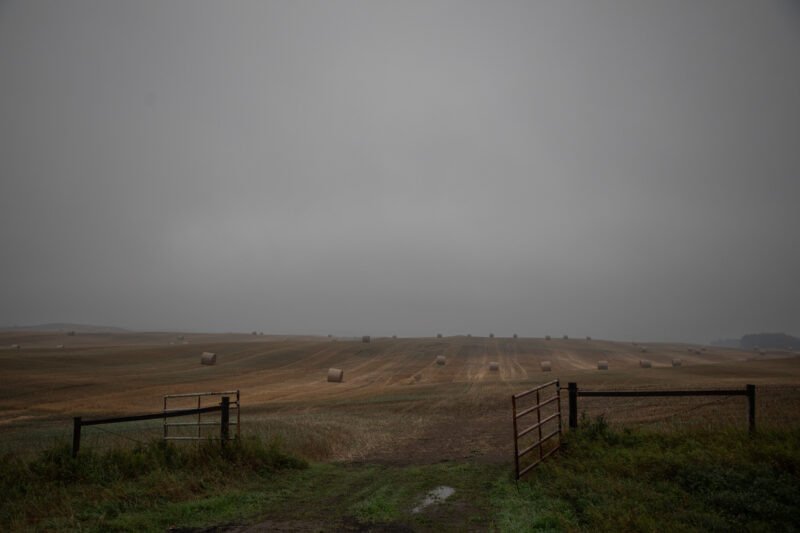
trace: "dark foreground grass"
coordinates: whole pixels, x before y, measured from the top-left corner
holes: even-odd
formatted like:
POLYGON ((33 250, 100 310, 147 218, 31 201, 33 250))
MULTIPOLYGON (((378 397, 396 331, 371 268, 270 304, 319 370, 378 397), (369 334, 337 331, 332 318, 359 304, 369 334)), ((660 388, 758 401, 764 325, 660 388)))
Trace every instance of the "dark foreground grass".
POLYGON ((581 429, 570 434, 557 460, 544 462, 517 491, 507 490, 497 496, 496 505, 504 510, 498 525, 501 530, 518 531, 572 530, 605 531, 800 531, 800 430, 762 432, 753 437, 742 431, 694 432, 690 433, 611 430, 601 417, 594 421, 584 420, 581 429))
POLYGON ((282 452, 278 443, 241 442, 224 451, 211 444, 197 451, 156 443, 128 452, 113 452, 102 455, 85 454, 73 460, 66 447, 52 450, 27 463, 6 456, 0 463, 0 531, 167 531, 170 526, 187 528, 227 523, 248 524, 269 520, 266 530, 282 527, 302 531, 581 531, 800 531, 800 429, 763 432, 753 436, 737 431, 677 433, 611 429, 600 419, 584 422, 581 429, 568 433, 562 450, 534 470, 522 483, 513 482, 510 465, 453 462, 405 467, 350 463, 315 463, 304 469, 306 463, 282 452), (456 489, 451 498, 413 513, 428 491, 443 485, 456 489))

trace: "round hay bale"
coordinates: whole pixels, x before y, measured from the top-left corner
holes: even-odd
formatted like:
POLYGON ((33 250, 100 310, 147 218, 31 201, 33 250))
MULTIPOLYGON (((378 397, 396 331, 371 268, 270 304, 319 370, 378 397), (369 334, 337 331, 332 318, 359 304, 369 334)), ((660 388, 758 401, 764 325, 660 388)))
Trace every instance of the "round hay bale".
POLYGON ((446 363, 446 357, 442 355, 438 355, 436 359, 436 364, 439 365, 445 365, 446 363))
POLYGON ((682 362, 681 359, 675 358, 672 361, 672 366, 675 367, 677 366, 681 366, 682 362))
POLYGON ((203 352, 201 356, 201 364, 206 365, 215 365, 216 361, 216 355, 215 353, 207 352, 203 352))
POLYGON ((514 339, 518 338, 518 336, 515 332, 512 336, 514 339))
POLYGON ((470 338, 473 336, 471 334, 467 334, 467 337, 470 338))
POLYGON ((765 355, 766 353, 767 352, 763 350, 759 350, 759 354, 761 355, 765 355))
POLYGON ((640 347, 639 349, 640 353, 647 353, 647 349, 643 347, 640 347))
POLYGON ((63 349, 64 347, 64 345, 62 344, 60 344, 56 346, 59 349, 63 349))
POLYGON ((499 362, 490 362, 489 365, 489 370, 492 371, 499 371, 499 366, 500 368, 499 362))
POLYGON ((181 341, 185 340, 184 339, 184 336, 183 335, 179 335, 178 337, 177 335, 177 339, 181 341))
POLYGON ((494 338, 494 334, 492 333, 490 333, 489 336, 489 338, 494 338))
POLYGON ((75 331, 70 331, 66 334, 69 336, 75 336, 75 331))
POLYGON ((442 338, 444 336, 440 333, 437 333, 436 337, 438 338, 442 338))
POLYGON ((568 338, 568 335, 563 335, 563 339, 566 340, 568 340, 569 336, 568 338))
POLYGON ((706 351, 706 347, 702 347, 701 346, 700 351, 704 351, 702 352, 706 351))
POLYGON ((647 360, 640 360, 640 368, 651 368, 651 362, 647 360))
POLYGON ((343 370, 335 368, 330 368, 328 372, 327 379, 328 382, 332 382, 341 383, 343 380, 343 370))
POLYGON ((12 344, 10 347, 13 349, 19 349, 21 348, 20 344, 12 344))
POLYGON ((591 341, 592 340, 591 336, 587 336, 586 339, 587 341, 591 341))
POLYGON ((552 369, 551 362, 549 361, 542 361, 540 364, 541 371, 546 372, 550 372, 552 369))
POLYGON ((366 335, 364 336, 362 336, 362 343, 369 343, 370 341, 370 336, 366 335))
POLYGON ((392 339, 397 339, 397 335, 392 335, 392 339))
POLYGON ((597 369, 600 370, 608 370, 608 362, 604 360, 602 360, 597 362, 597 369))
POLYGON ((545 340, 551 340, 551 336, 550 335, 546 335, 545 338, 545 340))
POLYGON ((415 382, 419 382, 421 380, 422 376, 418 374, 414 376, 414 380, 415 382))

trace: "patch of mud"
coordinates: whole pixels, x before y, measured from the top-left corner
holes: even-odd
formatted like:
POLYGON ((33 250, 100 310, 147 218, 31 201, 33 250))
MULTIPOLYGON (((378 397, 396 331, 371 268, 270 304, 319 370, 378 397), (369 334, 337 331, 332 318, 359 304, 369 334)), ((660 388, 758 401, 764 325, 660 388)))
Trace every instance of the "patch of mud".
POLYGON ((300 520, 277 521, 270 520, 250 525, 241 525, 233 523, 223 524, 205 527, 172 527, 167 530, 167 533, 256 533, 279 532, 294 532, 303 533, 320 531, 324 529, 322 523, 300 520))
POLYGON ((333 526, 317 522, 299 520, 277 521, 270 520, 247 526, 230 523, 206 527, 193 528, 189 527, 183 528, 173 527, 168 529, 166 533, 258 533, 281 532, 292 532, 303 533, 325 531, 341 533, 357 532, 362 533, 414 533, 414 530, 398 523, 385 523, 365 524, 352 517, 348 517, 333 526))

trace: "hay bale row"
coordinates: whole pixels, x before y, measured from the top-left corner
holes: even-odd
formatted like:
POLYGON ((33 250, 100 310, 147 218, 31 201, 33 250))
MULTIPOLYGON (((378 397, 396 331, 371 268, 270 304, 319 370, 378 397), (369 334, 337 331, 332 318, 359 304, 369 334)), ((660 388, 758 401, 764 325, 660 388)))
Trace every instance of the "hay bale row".
POLYGON ((216 355, 215 353, 207 352, 203 352, 201 356, 201 364, 206 365, 214 365, 216 362, 216 355))
POLYGON ((489 365, 489 370, 492 371, 499 371, 499 362, 490 362, 489 365))
POLYGON ((639 366, 641 367, 639 368, 651 368, 651 362, 647 360, 640 360, 639 366))
POLYGON ((608 361, 605 360, 601 360, 597 362, 597 369, 600 370, 608 370, 608 361))
POLYGON ((552 370, 552 366, 550 361, 542 361, 540 364, 541 371, 545 372, 549 372, 552 370))
POLYGON ((343 380, 343 370, 335 368, 329 368, 327 379, 328 382, 332 382, 341 383, 343 380))
POLYGON ((440 355, 436 357, 436 364, 442 366, 446 364, 446 357, 442 355, 440 355))

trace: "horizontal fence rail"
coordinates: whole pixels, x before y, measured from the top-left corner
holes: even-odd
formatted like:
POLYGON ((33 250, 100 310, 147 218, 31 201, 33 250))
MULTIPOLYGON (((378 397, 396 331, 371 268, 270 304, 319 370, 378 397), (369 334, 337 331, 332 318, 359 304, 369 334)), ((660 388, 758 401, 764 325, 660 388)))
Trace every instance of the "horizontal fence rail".
POLYGON ((228 431, 227 427, 228 423, 230 402, 228 397, 223 397, 220 404, 201 408, 181 409, 177 409, 167 412, 98 419, 84 420, 79 416, 73 418, 73 437, 72 456, 76 457, 80 449, 81 429, 84 426, 88 426, 130 422, 168 418, 220 411, 221 413, 221 422, 214 425, 220 425, 221 429, 221 434, 225 436, 223 440, 227 440, 228 431))
POLYGON ((560 436, 562 431, 560 405, 560 386, 558 380, 554 380, 519 394, 512 395, 512 415, 513 419, 515 476, 517 480, 558 449, 558 445, 547 453, 543 453, 542 448, 543 444, 555 436, 560 436), (523 417, 532 413, 536 413, 536 423, 520 431, 518 429, 518 420, 523 417), (520 451, 519 446, 519 439, 534 431, 538 431, 537 440, 520 451), (535 404, 518 412, 517 407, 517 400, 535 394, 535 404), (533 463, 520 470, 520 459, 529 453, 538 449, 538 456, 533 463), (558 429, 544 436, 542 430, 545 423, 558 419, 558 429), (556 413, 542 418, 541 409, 555 402, 556 413), (541 396, 544 390, 555 385, 555 395, 542 401, 541 396))
POLYGON ((688 389, 666 390, 580 390, 575 382, 569 382, 568 387, 569 413, 569 428, 577 428, 577 396, 594 397, 669 397, 702 396, 746 396, 748 400, 748 428, 751 433, 755 431, 755 385, 749 384, 743 389, 688 389))

